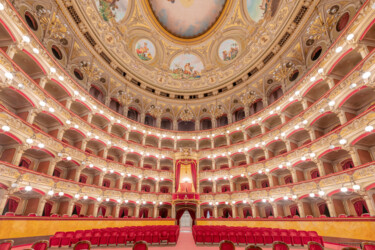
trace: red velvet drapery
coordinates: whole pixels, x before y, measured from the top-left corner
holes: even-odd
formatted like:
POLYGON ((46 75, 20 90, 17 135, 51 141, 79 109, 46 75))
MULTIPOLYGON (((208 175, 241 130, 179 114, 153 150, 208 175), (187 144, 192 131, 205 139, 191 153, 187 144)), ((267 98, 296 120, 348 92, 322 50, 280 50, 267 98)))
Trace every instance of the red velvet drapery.
POLYGON ((128 216, 128 209, 126 207, 122 207, 120 210, 119 217, 121 218, 127 216, 128 216))
POLYGON ((213 215, 212 210, 211 209, 207 209, 205 210, 204 211, 204 217, 207 218, 209 212, 211 218, 213 215))
POLYGON ((266 217, 268 217, 274 214, 272 212, 272 208, 270 205, 265 207, 265 211, 266 217))
POLYGON ((358 201, 357 201, 353 204, 356 212, 358 216, 360 216, 364 213, 363 208, 364 208, 368 211, 369 211, 367 207, 367 204, 364 202, 366 201, 360 200, 358 201))
POLYGON ((244 208, 243 210, 243 214, 244 218, 247 218, 248 216, 252 216, 252 210, 249 208, 244 208))
POLYGON ((195 223, 196 216, 195 217, 196 213, 195 215, 195 211, 192 210, 188 210, 189 213, 193 221, 193 226, 195 223))
POLYGON ((318 206, 320 214, 323 215, 324 215, 324 213, 326 209, 327 205, 324 203, 323 203, 318 206))
POLYGON ((52 204, 48 203, 45 203, 44 211, 43 215, 46 216, 50 216, 51 214, 52 208, 52 204))
POLYGON ((148 209, 146 208, 144 208, 140 210, 139 214, 139 218, 148 218, 148 209))
POLYGON ((315 171, 311 172, 311 179, 314 179, 319 177, 319 171, 317 170, 313 170, 315 171))
POLYGON ((351 168, 355 167, 354 166, 354 164, 352 160, 350 159, 347 160, 342 163, 342 169, 345 170, 351 168))
POLYGON ((16 212, 16 210, 18 206, 18 202, 16 200, 12 199, 8 199, 8 212, 14 212, 12 213, 16 212))
POLYGON ((294 205, 290 207, 291 216, 293 216, 297 215, 298 207, 297 205, 294 205))
POLYGON ((106 212, 106 208, 104 206, 100 206, 98 212, 98 217, 100 215, 105 216, 106 212))
POLYGON ((81 207, 77 205, 75 205, 75 209, 77 213, 77 215, 80 215, 81 207))
MULTIPOLYGON (((194 189, 197 191, 196 189, 197 187, 197 172, 196 161, 191 161, 190 163, 189 161, 191 168, 192 177, 194 189)), ((181 160, 177 160, 176 165, 175 183, 176 187, 175 188, 177 193, 180 183, 180 173, 181 165, 182 161, 181 160)))
POLYGON ((182 216, 185 211, 186 210, 180 209, 182 210, 178 210, 176 214, 176 219, 179 226, 180 220, 182 216))

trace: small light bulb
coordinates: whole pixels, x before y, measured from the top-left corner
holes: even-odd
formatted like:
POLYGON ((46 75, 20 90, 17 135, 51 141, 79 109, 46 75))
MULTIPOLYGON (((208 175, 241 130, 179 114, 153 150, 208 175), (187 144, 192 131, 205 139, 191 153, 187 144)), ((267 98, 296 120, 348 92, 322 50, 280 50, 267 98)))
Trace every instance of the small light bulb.
POLYGON ((347 187, 343 187, 339 190, 342 192, 347 192, 348 190, 348 188, 347 187))
POLYGON ((354 37, 354 33, 353 35, 352 33, 347 36, 347 41, 349 41, 353 39, 354 37))
POLYGON ((3 127, 2 125, 2 130, 6 132, 10 131, 10 127, 6 125, 4 125, 3 127))
POLYGON ((337 47, 335 51, 336 53, 340 53, 343 49, 340 45, 339 47, 337 47))

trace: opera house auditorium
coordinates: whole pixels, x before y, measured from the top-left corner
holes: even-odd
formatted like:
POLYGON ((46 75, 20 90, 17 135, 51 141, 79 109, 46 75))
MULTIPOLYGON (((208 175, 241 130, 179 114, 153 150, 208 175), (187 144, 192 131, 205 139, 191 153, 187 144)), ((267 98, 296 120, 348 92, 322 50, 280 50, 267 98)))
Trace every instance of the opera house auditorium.
POLYGON ((304 250, 375 250, 375 0, 0 0, 0 250, 93 249, 145 249, 304 250))

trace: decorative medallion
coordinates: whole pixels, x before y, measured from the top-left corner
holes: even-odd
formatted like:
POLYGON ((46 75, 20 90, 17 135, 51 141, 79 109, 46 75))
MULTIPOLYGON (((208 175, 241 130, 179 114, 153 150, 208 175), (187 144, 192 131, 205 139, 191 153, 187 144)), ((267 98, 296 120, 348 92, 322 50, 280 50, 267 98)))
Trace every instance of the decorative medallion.
POLYGON ((120 22, 125 16, 128 6, 128 0, 95 0, 97 8, 104 21, 110 21, 114 20, 116 22, 120 22))
POLYGON ((180 79, 178 80, 187 79, 198 79, 201 77, 201 73, 204 68, 203 64, 199 57, 193 54, 181 54, 179 55, 173 59, 170 65, 171 75, 174 79, 180 79))
POLYGON ((185 38, 185 39, 197 37, 209 30, 216 22, 223 10, 227 0, 155 0, 148 0, 152 10, 156 18, 163 27, 166 30, 173 35, 180 38, 185 38))
POLYGON ((219 57, 224 61, 229 61, 234 59, 238 55, 239 49, 238 43, 235 40, 229 39, 221 43, 221 44, 219 47, 218 54, 219 52, 219 57))
POLYGON ((154 44, 150 41, 146 39, 142 39, 138 41, 135 46, 135 51, 137 55, 141 60, 145 61, 149 61, 153 59, 155 57, 156 51, 154 44))

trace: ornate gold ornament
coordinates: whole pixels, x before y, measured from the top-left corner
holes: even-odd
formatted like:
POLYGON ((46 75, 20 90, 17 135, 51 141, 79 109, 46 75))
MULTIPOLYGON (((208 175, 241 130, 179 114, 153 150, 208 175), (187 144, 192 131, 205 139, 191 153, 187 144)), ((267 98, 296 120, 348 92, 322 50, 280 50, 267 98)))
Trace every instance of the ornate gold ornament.
POLYGON ((46 33, 44 35, 45 37, 48 33, 49 37, 50 37, 61 42, 61 44, 66 45, 67 43, 66 37, 70 37, 70 33, 67 29, 67 25, 62 23, 59 19, 59 16, 55 13, 51 13, 51 11, 46 9, 43 6, 39 5, 36 8, 36 13, 42 26, 46 33))
POLYGON ((123 91, 124 90, 119 90, 121 91, 118 91, 117 97, 119 102, 124 106, 128 106, 133 102, 134 98, 127 90, 123 91))
POLYGON ((251 104, 255 101, 256 97, 255 91, 246 91, 245 93, 240 96, 240 101, 246 106, 250 105, 251 104))
POLYGON ((278 68, 277 66, 276 70, 273 73, 273 78, 277 81, 283 81, 290 76, 293 71, 295 70, 295 66, 293 63, 289 62, 281 64, 278 68))
POLYGON ((91 63, 92 62, 81 61, 79 67, 79 68, 87 77, 87 82, 90 82, 98 80, 102 77, 102 73, 97 67, 93 67, 91 63))
POLYGON ((183 121, 190 121, 192 120, 194 116, 190 109, 189 110, 186 103, 185 109, 180 113, 180 119, 183 121))
POLYGON ((157 106, 157 101, 156 99, 156 104, 154 105, 153 103, 148 110, 148 112, 151 116, 156 117, 160 117, 162 115, 163 111, 162 107, 158 105, 157 106))
POLYGON ((215 105, 211 105, 210 109, 209 111, 211 115, 215 118, 219 118, 220 117, 224 114, 224 110, 222 105, 220 103, 218 106, 217 102, 217 98, 216 100, 216 104, 215 105))

